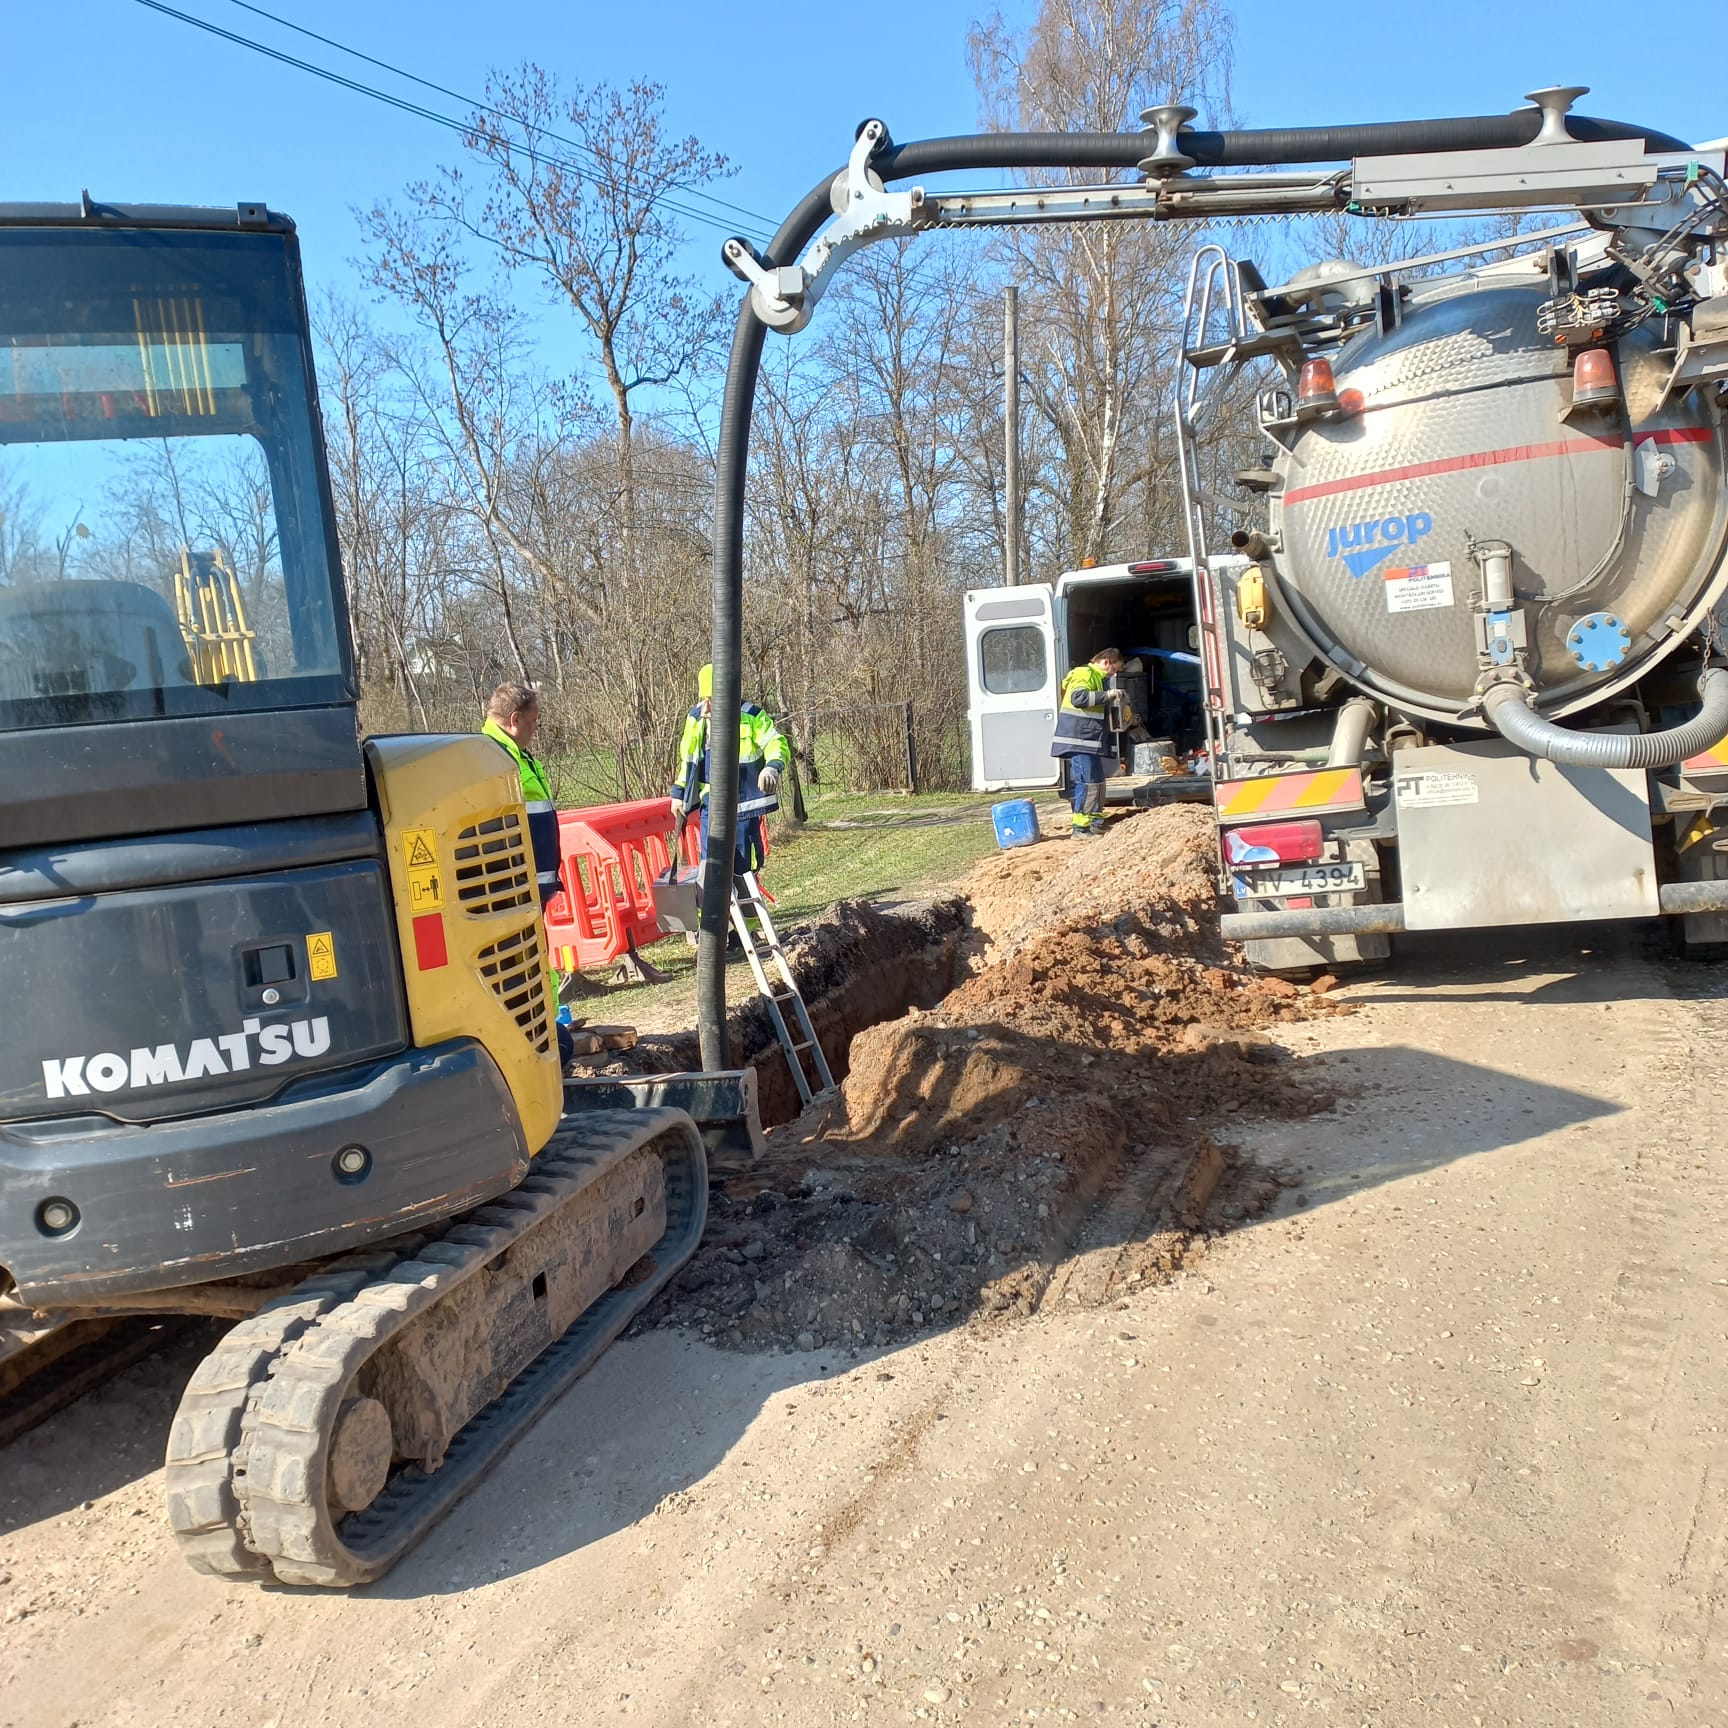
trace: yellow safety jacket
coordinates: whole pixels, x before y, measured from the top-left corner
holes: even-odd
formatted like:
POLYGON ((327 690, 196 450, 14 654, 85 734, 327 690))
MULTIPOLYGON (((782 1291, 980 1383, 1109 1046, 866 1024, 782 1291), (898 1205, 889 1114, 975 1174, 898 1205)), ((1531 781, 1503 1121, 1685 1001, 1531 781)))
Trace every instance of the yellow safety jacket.
POLYGON ((556 895, 560 886, 559 872, 560 844, 556 809, 543 765, 506 733, 496 720, 488 717, 482 728, 483 734, 503 747, 517 765, 528 824, 542 906, 556 895))
POLYGON ((1108 746, 1106 675, 1097 667, 1089 663, 1071 670, 1063 680, 1057 724, 1050 753, 1057 757, 1079 754, 1104 754, 1108 746))
MULTIPOLYGON (((783 769, 791 760, 790 744, 764 709, 749 701, 741 703, 740 714, 738 815, 742 818, 769 813, 778 808, 778 795, 762 791, 758 775, 770 762, 783 769)), ((700 701, 689 713, 682 729, 678 778, 670 792, 692 809, 707 802, 710 786, 708 704, 700 701)))

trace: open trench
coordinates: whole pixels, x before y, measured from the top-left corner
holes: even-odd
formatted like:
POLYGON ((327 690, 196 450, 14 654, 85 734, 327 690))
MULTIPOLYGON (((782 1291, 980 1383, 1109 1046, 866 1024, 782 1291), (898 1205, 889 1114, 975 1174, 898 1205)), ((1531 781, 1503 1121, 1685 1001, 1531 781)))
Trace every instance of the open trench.
MULTIPOLYGON (((1322 996, 1248 973, 1220 942, 1205 815, 1176 809, 1130 819, 1084 857, 1050 844, 990 860, 953 894, 894 907, 842 903, 786 943, 839 1088, 803 1111, 762 1003, 742 1002, 731 1015, 735 1053, 757 1069, 768 1151, 752 1163, 720 1167, 704 1246, 645 1317, 645 1325, 689 1325, 734 1348, 887 1345, 934 1325, 1027 1314, 1055 1299, 1098 1302, 1195 1260, 1211 1232, 1258 1214, 1294 1175, 1257 1169, 1231 1148, 1218 1125, 1249 1113, 1306 1113, 1331 1104, 1262 1027, 1337 1009, 1322 996)), ((641 1068, 665 1072, 697 1065, 693 1037, 646 1037, 635 1053, 641 1068)))
MULTIPOLYGON (((968 955, 973 944, 969 907, 963 894, 952 894, 887 906, 845 901, 784 938, 815 1031, 837 1083, 847 1078, 852 1040, 868 1028, 903 1016, 909 1009, 934 1007, 969 971, 968 955)), ((797 1118, 802 1101, 764 1001, 752 994, 733 1007, 728 1018, 733 1061, 756 1070, 761 1123, 770 1130, 797 1118)), ((686 1033, 644 1035, 633 1053, 633 1065, 644 1072, 673 1073, 701 1067, 696 1034, 686 1033)))

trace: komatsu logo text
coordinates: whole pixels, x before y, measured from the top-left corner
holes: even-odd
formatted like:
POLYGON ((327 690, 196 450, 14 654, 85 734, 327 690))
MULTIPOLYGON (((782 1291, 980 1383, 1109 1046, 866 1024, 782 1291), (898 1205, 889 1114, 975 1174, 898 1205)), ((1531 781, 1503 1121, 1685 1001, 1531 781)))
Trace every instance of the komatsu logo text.
POLYGON ((1336 559, 1342 556, 1353 576, 1360 578, 1401 546, 1411 545, 1433 531, 1432 517, 1426 512, 1419 511, 1332 527, 1328 531, 1327 557, 1336 559))
POLYGON ((328 1017, 322 1017, 265 1025, 257 1018, 246 1018, 239 1032, 194 1039, 184 1052, 174 1042, 133 1048, 125 1054, 111 1051, 43 1060, 45 1092, 50 1099, 153 1088, 284 1064, 296 1057, 312 1059, 331 1048, 328 1017))

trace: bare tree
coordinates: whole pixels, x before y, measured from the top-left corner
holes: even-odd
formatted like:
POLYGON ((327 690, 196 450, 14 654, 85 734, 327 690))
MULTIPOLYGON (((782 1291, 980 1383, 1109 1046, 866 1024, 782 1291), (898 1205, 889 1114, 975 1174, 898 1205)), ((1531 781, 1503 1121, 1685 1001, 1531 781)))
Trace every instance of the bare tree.
POLYGON ((353 305, 331 298, 321 306, 316 321, 333 492, 354 628, 357 663, 363 689, 370 692, 385 684, 411 706, 422 728, 433 724, 424 674, 429 644, 441 634, 443 604, 456 598, 471 579, 471 561, 462 542, 459 505, 449 489, 447 467, 427 457, 433 441, 424 407, 405 392, 378 335, 353 305))
POLYGON ((0 583, 12 585, 23 579, 33 566, 40 548, 42 509, 32 496, 28 483, 11 464, 0 460, 0 583))
POLYGON ((566 98, 545 70, 531 63, 488 81, 487 108, 475 114, 465 142, 491 173, 477 210, 459 171, 445 172, 430 203, 500 249, 509 268, 537 275, 554 296, 572 308, 591 338, 615 411, 623 557, 628 564, 637 556, 638 508, 634 436, 637 394, 666 386, 686 376, 711 349, 725 314, 724 303, 671 270, 682 237, 666 205, 671 193, 709 183, 727 173, 726 161, 691 137, 673 138, 664 127, 662 86, 641 80, 623 88, 574 84, 566 98))
MULTIPOLYGON (((1105 557, 1120 547, 1133 492, 1147 483, 1145 423, 1160 414, 1173 373, 1182 264, 1194 242, 1192 235, 1135 224, 1083 224, 1052 233, 1011 236, 1006 246, 1027 293, 1023 308, 1031 402, 1060 442, 1065 561, 1105 557)), ((986 125, 1056 131, 1114 131, 1133 127, 1142 108, 1177 99, 1219 116, 1228 109, 1232 23, 1220 0, 1043 0, 1029 28, 1015 31, 997 13, 972 30, 968 46, 986 125)), ((1078 173, 1048 177, 1078 182, 1109 180, 1110 173, 1078 173)))
POLYGON ((526 448, 543 452, 557 444, 561 436, 549 383, 525 364, 524 315, 491 285, 473 286, 474 268, 461 249, 459 233, 446 224, 380 204, 363 224, 374 245, 373 281, 409 313, 425 342, 425 353, 401 341, 388 345, 390 360, 424 410, 426 426, 467 495, 486 539, 486 559, 514 669, 524 680, 531 676, 511 592, 510 565, 513 558, 548 588, 558 587, 561 570, 526 530, 513 509, 512 468, 526 448))

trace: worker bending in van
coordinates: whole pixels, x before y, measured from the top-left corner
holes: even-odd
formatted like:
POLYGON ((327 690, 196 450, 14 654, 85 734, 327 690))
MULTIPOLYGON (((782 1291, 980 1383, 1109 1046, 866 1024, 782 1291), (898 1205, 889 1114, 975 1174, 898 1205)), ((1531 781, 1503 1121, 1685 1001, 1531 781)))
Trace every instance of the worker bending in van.
POLYGON ((1063 680, 1056 729, 1050 752, 1053 756, 1067 759, 1072 801, 1072 838, 1094 839, 1102 836, 1104 824, 1104 794, 1109 759, 1117 748, 1111 728, 1112 695, 1106 682, 1122 672, 1125 660, 1118 649, 1108 646, 1086 663, 1069 671, 1063 680))
MULTIPOLYGON (((763 860, 762 819, 778 808, 778 787, 791 758, 791 746, 766 711, 751 701, 740 704, 737 823, 734 858, 734 876, 759 868, 763 860)), ((708 800, 710 788, 709 735, 713 667, 704 665, 698 675, 698 700, 687 716, 680 739, 678 778, 672 789, 674 823, 682 825, 690 809, 700 806, 702 853, 706 856, 708 832, 708 800)))

